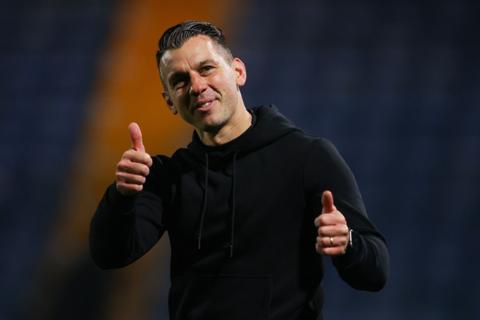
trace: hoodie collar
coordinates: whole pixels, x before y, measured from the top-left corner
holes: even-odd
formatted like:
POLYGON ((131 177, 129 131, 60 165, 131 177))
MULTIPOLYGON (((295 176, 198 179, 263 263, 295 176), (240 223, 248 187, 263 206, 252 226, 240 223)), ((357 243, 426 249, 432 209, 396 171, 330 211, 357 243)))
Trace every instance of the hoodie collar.
POLYGON ((208 146, 202 143, 196 132, 193 132, 192 141, 188 146, 188 150, 192 152, 199 160, 204 161, 204 154, 207 153, 213 157, 225 157, 233 153, 242 154, 254 151, 272 142, 293 131, 301 131, 294 124, 282 115, 274 105, 266 105, 247 109, 252 115, 252 125, 243 133, 235 139, 223 145, 217 146, 208 146))

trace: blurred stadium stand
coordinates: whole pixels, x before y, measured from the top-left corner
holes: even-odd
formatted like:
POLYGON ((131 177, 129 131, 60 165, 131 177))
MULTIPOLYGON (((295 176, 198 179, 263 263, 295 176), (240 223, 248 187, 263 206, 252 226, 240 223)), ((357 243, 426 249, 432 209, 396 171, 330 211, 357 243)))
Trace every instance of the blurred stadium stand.
POLYGON ((94 78, 97 58, 106 38, 113 1, 47 1, 22 0, 18 1, 2 1, 0 5, 0 117, 0 137, 2 144, 0 151, 0 253, 1 257, 0 272, 0 319, 22 319, 23 310, 28 309, 25 299, 31 289, 37 265, 58 210, 59 198, 67 188, 66 175, 72 162, 72 151, 76 143, 85 113, 85 103, 91 89, 94 78))

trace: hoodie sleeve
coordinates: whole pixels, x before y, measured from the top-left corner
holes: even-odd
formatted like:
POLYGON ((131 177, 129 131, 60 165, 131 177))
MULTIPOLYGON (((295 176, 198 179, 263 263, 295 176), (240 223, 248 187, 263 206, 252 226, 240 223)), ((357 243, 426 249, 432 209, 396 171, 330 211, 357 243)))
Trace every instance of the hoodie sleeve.
POLYGON ((145 182, 143 191, 133 196, 124 196, 116 190, 115 184, 110 185, 103 196, 91 221, 89 238, 91 255, 96 264, 103 269, 109 269, 122 267, 128 265, 142 256, 160 239, 166 228, 166 218, 169 199, 171 195, 165 163, 168 158, 154 157, 150 173, 145 182))
POLYGON ((333 193, 335 206, 345 216, 348 225, 352 232, 352 246, 347 248, 346 254, 331 258, 341 278, 354 288, 371 291, 377 291, 383 288, 387 280, 389 267, 389 255, 385 239, 369 219, 358 187, 354 177, 349 167, 333 145, 327 139, 318 139, 312 143, 310 152, 305 165, 304 179, 307 198, 314 211, 314 217, 321 213, 322 208, 321 199, 323 191, 329 190, 333 193))

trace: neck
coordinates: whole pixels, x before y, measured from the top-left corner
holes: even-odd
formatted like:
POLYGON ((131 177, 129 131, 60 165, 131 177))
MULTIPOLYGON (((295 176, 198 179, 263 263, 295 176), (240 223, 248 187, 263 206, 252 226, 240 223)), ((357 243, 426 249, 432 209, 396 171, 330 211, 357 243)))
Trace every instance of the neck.
POLYGON ((245 132, 251 125, 252 121, 252 116, 245 108, 241 108, 237 113, 233 115, 232 120, 230 123, 223 126, 217 131, 211 132, 196 130, 198 135, 200 139, 205 145, 210 146, 217 146, 225 144, 235 139, 245 132))

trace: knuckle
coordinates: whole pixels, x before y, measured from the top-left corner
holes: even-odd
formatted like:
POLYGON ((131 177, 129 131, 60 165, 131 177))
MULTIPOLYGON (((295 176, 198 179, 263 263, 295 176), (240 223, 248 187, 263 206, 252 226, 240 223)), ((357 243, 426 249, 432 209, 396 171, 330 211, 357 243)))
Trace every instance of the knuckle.
POLYGON ((130 162, 127 160, 121 160, 117 165, 117 170, 119 171, 126 172, 128 170, 130 162))
POLYGON ((139 184, 130 184, 130 187, 132 191, 138 192, 142 191, 143 187, 143 185, 139 184))
POLYGON ((317 218, 318 226, 322 226, 326 224, 325 221, 325 215, 321 214, 323 215, 318 216, 317 218))
POLYGON ((118 162, 116 166, 116 168, 117 170, 121 170, 123 167, 123 160, 122 160, 118 162))
POLYGON ((144 158, 143 156, 145 164, 147 164, 147 165, 151 163, 152 162, 152 158, 151 157, 148 153, 144 153, 144 158))
POLYGON ((130 149, 126 151, 122 154, 122 159, 130 159, 132 156, 132 151, 134 151, 130 149))
POLYGON ((115 174, 116 181, 121 181, 123 180, 123 176, 122 173, 117 171, 115 174))
POLYGON ((329 236, 331 232, 330 233, 330 228, 327 226, 323 226, 318 229, 320 235, 329 236))
POLYGON ((149 174, 149 170, 148 166, 147 166, 143 164, 139 164, 137 168, 136 166, 136 170, 138 174, 144 176, 144 177, 148 175, 149 174))

